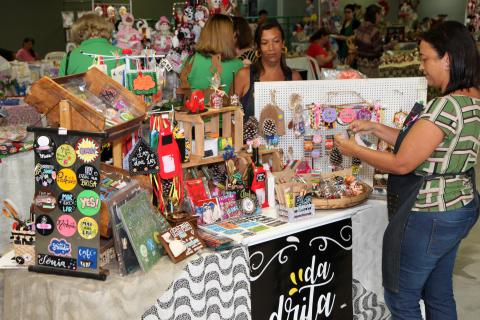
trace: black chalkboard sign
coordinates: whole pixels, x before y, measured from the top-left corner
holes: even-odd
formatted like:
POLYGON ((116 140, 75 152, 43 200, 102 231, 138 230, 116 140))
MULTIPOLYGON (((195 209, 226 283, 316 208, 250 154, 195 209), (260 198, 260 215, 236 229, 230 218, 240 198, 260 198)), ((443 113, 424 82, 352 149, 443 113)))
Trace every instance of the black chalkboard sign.
POLYGON ((143 139, 140 139, 135 146, 129 157, 129 170, 131 175, 137 175, 152 174, 157 173, 159 169, 158 158, 157 154, 153 151, 151 149, 143 139))
POLYGON ((273 319, 277 320, 298 319, 353 319, 352 296, 352 234, 351 219, 345 219, 329 224, 316 227, 269 241, 249 246, 250 259, 250 273, 252 312, 252 319, 273 319))

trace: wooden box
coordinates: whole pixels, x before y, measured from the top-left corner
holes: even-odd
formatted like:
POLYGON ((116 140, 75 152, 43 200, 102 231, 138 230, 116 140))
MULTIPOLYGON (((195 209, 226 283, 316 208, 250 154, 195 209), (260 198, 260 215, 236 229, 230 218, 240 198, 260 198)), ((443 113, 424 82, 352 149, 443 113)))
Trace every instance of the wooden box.
POLYGON ((46 114, 49 124, 53 126, 59 126, 62 118, 62 113, 61 102, 66 101, 70 107, 67 124, 64 122, 63 126, 70 130, 77 130, 95 132, 106 132, 108 135, 108 140, 113 140, 136 129, 144 119, 147 106, 140 97, 138 97, 111 78, 96 68, 92 68, 85 73, 52 79, 44 77, 34 83, 25 101, 36 108, 41 113, 46 114), (109 128, 105 128, 105 123, 106 117, 91 105, 62 86, 75 78, 83 79, 88 90, 94 95, 99 97, 107 92, 114 93, 115 101, 120 101, 134 110, 137 116, 134 119, 109 128))

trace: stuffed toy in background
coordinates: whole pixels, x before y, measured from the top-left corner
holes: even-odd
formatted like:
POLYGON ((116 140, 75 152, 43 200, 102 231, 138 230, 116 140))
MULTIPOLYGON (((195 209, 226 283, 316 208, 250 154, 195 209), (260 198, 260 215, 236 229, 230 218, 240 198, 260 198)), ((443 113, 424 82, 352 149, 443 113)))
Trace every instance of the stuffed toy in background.
POLYGON ((117 28, 119 29, 116 35, 117 46, 123 49, 131 49, 133 54, 133 55, 137 55, 141 52, 142 48, 141 39, 142 41, 142 36, 133 26, 134 22, 134 18, 132 14, 127 13, 122 16, 122 20, 117 28))
POLYGON ((161 16, 159 20, 155 25, 156 32, 153 36, 153 47, 157 54, 167 54, 172 47, 172 34, 170 30, 170 24, 168 20, 165 16, 161 16))

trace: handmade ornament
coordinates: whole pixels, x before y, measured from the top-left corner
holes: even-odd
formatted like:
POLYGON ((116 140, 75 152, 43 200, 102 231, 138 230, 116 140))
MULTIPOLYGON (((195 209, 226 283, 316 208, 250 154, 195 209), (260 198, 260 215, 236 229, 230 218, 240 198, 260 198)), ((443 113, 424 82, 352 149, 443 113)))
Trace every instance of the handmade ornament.
POLYGON ((337 113, 336 108, 332 107, 322 108, 322 115, 323 125, 326 127, 331 129, 335 127, 335 122, 337 118, 337 113))
POLYGON ((334 170, 335 171, 336 171, 341 168, 343 161, 343 157, 338 148, 334 146, 330 154, 329 161, 330 159, 330 164, 333 166, 334 170))
MULTIPOLYGON (((250 147, 253 142, 253 141, 258 135, 259 129, 259 125, 258 121, 254 116, 250 116, 246 122, 245 122, 243 130, 244 134, 244 141, 248 144, 250 141, 250 147)), ((249 152, 251 152, 251 148, 249 148, 249 152)))
POLYGON ((264 132, 265 140, 266 138, 268 144, 272 144, 275 136, 277 134, 277 130, 276 123, 275 121, 269 118, 264 120, 262 130, 264 132))
MULTIPOLYGON (((213 91, 210 95, 210 99, 209 103, 210 107, 214 108, 215 109, 219 109, 223 107, 223 100, 226 95, 222 88, 223 86, 221 83, 221 78, 220 76, 221 72, 221 68, 219 72, 218 68, 211 79, 211 82, 210 87, 213 91)), ((212 64, 213 66, 213 61, 216 57, 212 57, 212 64)), ((220 65, 220 62, 217 63, 220 65)), ((219 59, 219 57, 216 58, 219 59)))
POLYGON ((110 5, 110 6, 107 7, 107 16, 108 20, 112 23, 115 23, 116 21, 116 11, 115 7, 114 7, 110 5))
POLYGON ((198 114, 196 113, 201 113, 206 111, 204 103, 204 95, 203 91, 199 90, 196 90, 191 93, 190 99, 186 100, 185 106, 189 111, 189 113, 198 114))
POLYGON ((292 94, 290 98, 290 102, 289 107, 293 114, 293 118, 290 122, 288 127, 294 131, 294 134, 296 138, 297 138, 305 134, 305 123, 303 115, 303 109, 301 101, 301 96, 298 94, 292 94))
POLYGON ((157 173, 159 169, 158 158, 156 153, 152 151, 145 141, 141 137, 133 149, 133 150, 129 156, 129 170, 131 175, 152 174, 157 173))
MULTIPOLYGON (((264 107, 261 112, 259 121, 260 135, 266 136, 263 130, 265 128, 264 123, 269 118, 275 125, 276 132, 275 134, 279 136, 285 135, 285 124, 284 113, 282 109, 277 106, 275 99, 275 94, 276 94, 275 90, 270 91, 271 97, 271 102, 264 107)), ((271 123, 267 127, 272 127, 271 123)))
POLYGON ((141 36, 141 41, 150 40, 152 39, 152 30, 145 19, 141 19, 136 22, 135 26, 137 30, 141 36))
POLYGON ((210 13, 211 15, 221 13, 222 7, 221 9, 222 0, 209 0, 208 6, 209 4, 210 13))
POLYGON ((318 104, 311 104, 309 107, 310 114, 309 115, 310 128, 314 130, 319 130, 322 126, 322 105, 318 104))
POLYGON ((356 119, 356 114, 354 109, 349 107, 346 107, 341 109, 336 120, 338 124, 343 125, 341 126, 346 126, 348 125, 356 119))

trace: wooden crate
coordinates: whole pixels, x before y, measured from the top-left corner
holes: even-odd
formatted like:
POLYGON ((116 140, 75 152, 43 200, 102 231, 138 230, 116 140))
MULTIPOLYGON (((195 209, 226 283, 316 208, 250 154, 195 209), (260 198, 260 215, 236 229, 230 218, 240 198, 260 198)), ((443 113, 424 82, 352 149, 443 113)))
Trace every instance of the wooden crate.
POLYGON ((224 138, 233 137, 233 147, 237 153, 243 146, 243 110, 239 107, 230 106, 219 109, 210 109, 204 113, 196 114, 191 114, 184 112, 175 112, 175 120, 182 124, 185 132, 185 137, 191 140, 192 138, 192 128, 195 133, 195 151, 191 154, 190 166, 195 166, 196 163, 203 161, 204 153, 204 141, 205 133, 220 134, 220 115, 222 115, 222 137, 224 138))
POLYGON ((143 100, 138 97, 111 78, 96 68, 92 68, 85 73, 52 79, 44 77, 32 84, 31 90, 25 100, 29 104, 33 106, 41 113, 46 114, 49 124, 53 126, 60 126, 60 121, 62 118, 60 105, 62 101, 67 101, 70 107, 71 127, 66 129, 96 132, 107 132, 109 135, 109 140, 113 139, 121 135, 125 135, 128 128, 137 127, 144 118, 147 107, 143 100), (119 97, 140 115, 133 120, 105 129, 105 116, 88 103, 70 92, 61 85, 74 78, 83 78, 89 91, 98 97, 106 89, 112 89, 116 91, 119 97))

